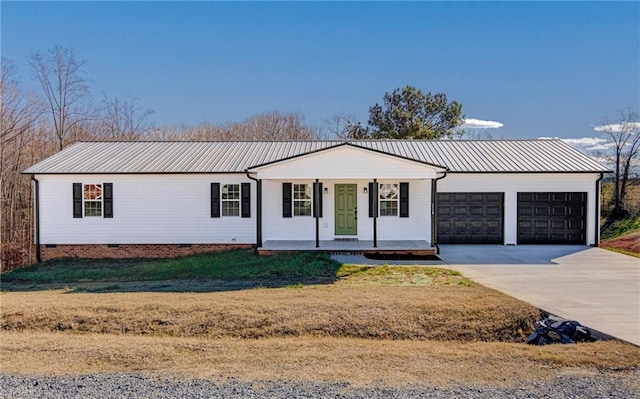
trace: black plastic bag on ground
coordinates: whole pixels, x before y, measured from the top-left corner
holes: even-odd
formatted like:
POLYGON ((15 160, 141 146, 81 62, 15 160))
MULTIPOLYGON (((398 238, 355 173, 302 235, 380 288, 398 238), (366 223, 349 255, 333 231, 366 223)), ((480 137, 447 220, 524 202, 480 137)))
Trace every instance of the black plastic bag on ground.
POLYGON ((556 343, 566 344, 580 342, 591 342, 593 339, 589 330, 578 322, 574 321, 551 319, 545 319, 534 323, 535 330, 528 338, 527 343, 534 345, 542 345, 556 343))

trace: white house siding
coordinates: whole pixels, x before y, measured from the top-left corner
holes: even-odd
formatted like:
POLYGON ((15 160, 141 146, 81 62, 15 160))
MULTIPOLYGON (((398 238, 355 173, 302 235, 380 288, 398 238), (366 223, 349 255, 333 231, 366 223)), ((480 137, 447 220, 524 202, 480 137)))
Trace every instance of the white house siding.
POLYGON ((588 245, 595 245, 595 231, 597 224, 595 214, 597 201, 595 189, 595 182, 601 175, 594 173, 551 173, 547 174, 541 173, 534 174, 518 173, 491 174, 461 173, 450 173, 443 179, 438 181, 437 192, 504 192, 504 237, 506 245, 517 244, 517 192, 587 192, 587 199, 586 232, 588 245))
MULTIPOLYGON (((40 244, 193 244, 224 243, 252 244, 256 242, 256 184, 243 174, 133 174, 129 175, 36 175, 40 189, 40 244), (72 218, 72 183, 113 183, 114 215, 113 219, 98 217, 72 218), (210 186, 211 182, 228 183, 251 182, 251 218, 231 217, 210 218, 210 186)), ((596 223, 595 212, 595 182, 600 175, 595 173, 511 174, 480 174, 450 173, 438 183, 438 192, 505 192, 505 244, 515 244, 517 235, 517 192, 587 192, 587 244, 594 244, 596 223)), ((431 195, 431 178, 413 179, 397 178, 379 178, 380 183, 409 182, 409 218, 391 217, 378 217, 378 240, 425 240, 431 243, 431 195)), ((276 180, 263 180, 263 240, 315 240, 315 219, 311 217, 282 218, 282 182, 313 183, 314 179, 280 179, 276 180)), ((323 195, 323 216, 320 220, 320 240, 331 240, 335 238, 334 213, 334 184, 357 184, 358 206, 357 238, 370 241, 373 237, 372 218, 368 218, 368 195, 362 191, 372 179, 321 179, 328 193, 323 195)))
POLYGON ((40 244, 169 244, 244 243, 251 244, 256 242, 256 184, 243 174, 161 174, 149 175, 140 174, 136 175, 36 175, 40 189, 40 244), (251 218, 231 217, 210 218, 210 186, 211 182, 228 183, 251 183, 251 218), (72 197, 72 183, 106 183, 113 183, 113 218, 91 217, 73 218, 72 197))
MULTIPOLYGON (((378 217, 377 222, 378 240, 424 240, 431 242, 430 212, 431 204, 431 179, 412 179, 398 178, 396 179, 381 179, 378 183, 390 183, 409 182, 409 218, 402 218, 395 216, 378 217)), ((283 180, 263 180, 263 241, 272 240, 315 240, 315 218, 308 216, 294 216, 290 218, 282 218, 282 182, 289 182, 295 184, 307 183, 312 184, 315 180, 307 179, 285 179, 283 180)), ((373 180, 349 179, 320 179, 324 189, 328 190, 327 194, 323 194, 323 216, 320 220, 319 227, 319 240, 332 240, 336 237, 334 212, 335 184, 357 184, 357 206, 358 210, 357 229, 357 238, 361 240, 373 240, 373 219, 368 216, 368 195, 363 190, 373 180)))

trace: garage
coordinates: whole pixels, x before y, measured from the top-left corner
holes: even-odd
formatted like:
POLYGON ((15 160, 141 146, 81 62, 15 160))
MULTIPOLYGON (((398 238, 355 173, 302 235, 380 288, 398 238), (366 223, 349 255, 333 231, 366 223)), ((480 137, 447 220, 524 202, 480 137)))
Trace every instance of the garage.
POLYGON ((586 244, 586 192, 541 192, 539 193, 518 193, 518 215, 517 230, 518 244, 586 244))
POLYGON ((493 192, 489 193, 468 193, 438 193, 436 210, 437 216, 437 243, 442 244, 502 244, 504 232, 504 212, 503 208, 504 198, 504 193, 493 192))

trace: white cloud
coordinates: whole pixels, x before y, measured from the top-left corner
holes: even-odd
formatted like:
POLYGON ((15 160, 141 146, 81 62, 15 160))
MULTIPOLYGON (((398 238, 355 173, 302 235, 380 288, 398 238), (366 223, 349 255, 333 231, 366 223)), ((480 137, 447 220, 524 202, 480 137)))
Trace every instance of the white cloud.
POLYGON ((613 133, 621 132, 625 127, 627 130, 634 129, 640 129, 640 122, 630 122, 626 124, 610 124, 606 125, 594 126, 594 131, 605 132, 615 132, 613 133))
POLYGON ((465 119, 462 127, 470 129, 486 129, 499 128, 504 126, 504 124, 499 122, 475 119, 465 119))
POLYGON ((616 143, 610 142, 604 138, 597 137, 593 137, 573 138, 564 139, 557 137, 537 137, 537 139, 544 140, 561 140, 566 143, 574 147, 576 147, 584 151, 607 151, 614 147, 616 143))
POLYGON ((589 148, 587 148, 587 150, 594 151, 603 151, 608 150, 616 145, 614 144, 616 143, 607 143, 605 144, 597 144, 589 148))
POLYGON ((561 139, 566 143, 575 146, 595 146, 600 145, 603 143, 607 142, 607 139, 595 137, 582 137, 584 138, 570 139, 561 139))

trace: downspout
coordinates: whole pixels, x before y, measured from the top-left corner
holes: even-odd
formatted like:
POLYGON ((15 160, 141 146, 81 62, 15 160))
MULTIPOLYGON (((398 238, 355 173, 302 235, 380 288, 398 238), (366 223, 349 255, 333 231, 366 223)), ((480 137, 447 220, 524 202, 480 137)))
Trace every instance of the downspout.
POLYGON ((250 172, 246 171, 246 174, 248 178, 256 182, 257 186, 256 203, 256 249, 262 247, 262 180, 250 176, 250 172))
POLYGON ((432 244, 436 249, 436 254, 440 254, 440 249, 437 243, 437 215, 436 211, 437 203, 437 182, 447 176, 447 172, 445 169, 444 175, 438 178, 432 180, 432 184, 431 186, 432 190, 431 195, 431 238, 432 244))
POLYGON ((41 262, 40 238, 39 207, 39 181, 34 177, 36 176, 32 174, 31 179, 34 183, 34 234, 34 238, 36 250, 36 258, 37 262, 41 262))
POLYGON ((594 246, 599 248, 600 238, 600 218, 601 196, 601 182, 604 177, 604 173, 600 173, 600 177, 596 180, 595 185, 595 221, 594 219, 595 225, 595 235, 594 246))

